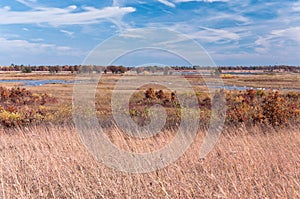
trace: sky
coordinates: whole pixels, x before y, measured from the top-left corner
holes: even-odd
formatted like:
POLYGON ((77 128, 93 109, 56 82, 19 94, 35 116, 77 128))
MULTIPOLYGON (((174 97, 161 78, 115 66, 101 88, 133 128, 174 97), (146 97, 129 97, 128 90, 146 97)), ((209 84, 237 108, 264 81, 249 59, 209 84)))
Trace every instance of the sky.
POLYGON ((27 65, 70 65, 86 63, 91 54, 96 54, 100 58, 93 64, 109 64, 102 60, 101 56, 111 55, 122 57, 116 59, 115 63, 129 66, 154 64, 185 65, 188 61, 179 59, 180 55, 185 54, 192 60, 189 64, 204 65, 208 63, 194 51, 203 50, 214 64, 221 66, 260 65, 300 65, 300 1, 296 0, 146 0, 38 0, 0 0, 0 65, 20 64, 27 65), (189 48, 192 42, 197 43, 200 49, 189 48), (137 49, 145 49, 140 52, 131 48, 132 45, 137 49), (159 47, 159 49, 150 49, 146 47, 159 47), (165 50, 175 53, 161 53, 165 50), (132 50, 127 55, 125 50, 132 50), (93 53, 98 48, 99 53, 93 53))

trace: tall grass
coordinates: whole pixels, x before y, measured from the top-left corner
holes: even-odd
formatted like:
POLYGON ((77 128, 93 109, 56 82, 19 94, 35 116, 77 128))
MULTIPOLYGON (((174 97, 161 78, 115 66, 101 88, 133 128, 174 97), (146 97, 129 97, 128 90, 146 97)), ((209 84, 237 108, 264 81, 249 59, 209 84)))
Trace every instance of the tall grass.
MULTIPOLYGON (((251 128, 229 129, 222 136, 213 151, 203 160, 198 159, 198 152, 202 142, 204 133, 199 132, 194 142, 187 152, 173 164, 163 169, 144 174, 131 174, 119 172, 109 168, 95 160, 82 144, 73 126, 38 126, 29 128, 0 130, 0 198, 300 198, 300 141, 299 126, 263 134, 261 128, 255 127, 251 128)), ((116 129, 107 129, 107 133, 112 141, 122 149, 137 151, 148 151, 150 144, 153 148, 160 147, 167 143, 161 143, 173 137, 173 132, 166 132, 160 135, 159 139, 155 139, 147 143, 130 139, 116 129)))

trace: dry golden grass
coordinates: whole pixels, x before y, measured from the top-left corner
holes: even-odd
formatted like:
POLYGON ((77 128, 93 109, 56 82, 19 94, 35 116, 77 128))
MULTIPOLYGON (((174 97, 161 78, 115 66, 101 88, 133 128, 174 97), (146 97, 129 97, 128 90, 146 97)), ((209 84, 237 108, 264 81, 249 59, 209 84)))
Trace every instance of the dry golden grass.
POLYGON ((17 79, 24 80, 51 80, 53 79, 58 80, 56 79, 63 80, 74 80, 76 75, 77 74, 72 74, 69 72, 64 72, 56 73, 52 74, 46 71, 44 72, 37 72, 27 73, 13 72, 7 73, 9 72, 1 73, 0 74, 0 78, 3 79, 12 79, 19 80, 17 79))
POLYGON ((255 87, 271 88, 276 89, 285 88, 300 89, 300 74, 295 74, 284 73, 280 74, 276 74, 270 75, 266 74, 260 75, 233 75, 236 77, 229 79, 225 79, 223 80, 225 84, 230 85, 242 86, 255 87))
MULTIPOLYGON (((109 168, 95 160, 87 151, 81 142, 74 128, 70 126, 40 126, 15 130, 0 130, 0 198, 300 198, 300 140, 299 127, 263 134, 260 128, 247 129, 243 128, 225 132, 212 152, 203 160, 199 160, 198 152, 203 139, 203 133, 199 132, 194 142, 187 152, 172 165, 158 171, 144 174, 134 174, 122 173, 109 168)), ((147 144, 126 139, 115 129, 106 130, 117 145, 129 148, 141 148, 148 149, 147 144)), ((166 132, 153 142, 160 146, 164 140, 169 139, 171 133, 166 132)))

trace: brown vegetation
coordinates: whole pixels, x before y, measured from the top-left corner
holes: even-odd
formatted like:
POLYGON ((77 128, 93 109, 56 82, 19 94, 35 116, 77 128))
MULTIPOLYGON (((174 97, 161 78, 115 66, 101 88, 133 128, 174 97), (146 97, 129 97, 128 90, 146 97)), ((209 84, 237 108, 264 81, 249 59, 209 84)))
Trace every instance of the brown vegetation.
MULTIPOLYGON (((268 125, 276 128, 286 126, 289 124, 300 124, 300 93, 292 92, 281 93, 278 91, 247 90, 245 91, 220 91, 226 99, 227 106, 226 117, 226 126, 237 126, 244 124, 248 126, 257 125, 268 125)), ((72 123, 72 111, 70 106, 66 104, 59 104, 54 107, 50 104, 56 103, 57 99, 44 93, 36 94, 24 88, 17 87, 9 89, 0 86, 0 124, 5 127, 10 127, 44 122, 45 123, 57 123, 61 124, 65 122, 72 123)), ((149 88, 134 95, 130 101, 130 109, 129 114, 139 125, 144 125, 150 122, 148 114, 149 108, 155 104, 159 104, 164 107, 168 116, 165 127, 170 129, 175 128, 180 124, 181 112, 181 106, 177 99, 176 92, 160 89, 155 91, 151 86, 149 88)), ((211 114, 211 99, 207 92, 196 92, 199 103, 201 125, 208 126, 211 114)), ((105 101, 101 100, 97 107, 97 115, 104 121, 108 123, 113 124, 112 114, 110 108, 110 95, 107 95, 105 101)), ((194 118, 194 111, 190 110, 194 118)))
MULTIPOLYGON (((38 126, 27 129, 17 130, 0 131, 0 198, 131 198, 300 198, 300 185, 300 147, 299 127, 266 134, 261 133, 262 129, 256 128, 240 128, 227 133, 225 132, 214 149, 205 160, 200 160, 197 155, 203 139, 203 133, 199 132, 193 144, 185 154, 173 164, 163 169, 144 174, 131 174, 119 172, 109 168, 102 163, 97 162, 86 150, 78 137, 74 128, 69 126, 38 126)), ((166 132, 153 141, 152 145, 134 142, 115 129, 111 129, 107 132, 114 143, 128 150, 137 149, 147 151, 151 145, 154 148, 161 145, 172 138, 172 133, 166 132)))
POLYGON ((55 98, 52 97, 45 93, 43 94, 35 94, 28 90, 24 88, 19 88, 19 87, 8 89, 0 86, 0 124, 5 127, 12 127, 25 125, 43 121, 46 117, 47 113, 47 108, 46 110, 45 105, 57 102, 55 98))

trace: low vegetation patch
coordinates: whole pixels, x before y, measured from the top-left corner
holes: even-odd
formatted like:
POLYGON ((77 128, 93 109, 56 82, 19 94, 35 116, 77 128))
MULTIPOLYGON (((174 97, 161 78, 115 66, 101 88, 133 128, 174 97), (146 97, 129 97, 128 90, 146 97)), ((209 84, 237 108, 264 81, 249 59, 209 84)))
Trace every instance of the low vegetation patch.
POLYGON ((281 93, 277 91, 248 90, 243 92, 227 92, 226 98, 227 100, 227 123, 235 125, 242 123, 249 125, 253 125, 262 124, 270 125, 274 127, 282 127, 292 122, 292 123, 299 122, 300 114, 300 93, 296 93, 290 92, 286 94, 281 93))
POLYGON ((40 123, 46 118, 47 114, 47 110, 46 105, 48 104, 52 104, 57 102, 56 98, 52 97, 45 93, 40 94, 34 93, 24 88, 15 87, 10 89, 4 87, 0 87, 0 124, 5 127, 12 127, 25 125, 35 123, 40 123))
MULTIPOLYGON (((282 93, 278 91, 268 90, 269 91, 257 90, 235 91, 226 91, 222 90, 217 92, 214 97, 220 96, 221 93, 226 99, 226 125, 231 126, 248 125, 246 126, 261 125, 266 125, 276 127, 283 127, 291 123, 299 123, 300 115, 300 93, 294 92, 282 93)), ((176 92, 171 92, 160 90, 155 91, 153 88, 148 88, 144 93, 144 98, 139 95, 141 99, 139 100, 135 100, 131 105, 131 116, 137 120, 136 117, 147 119, 147 111, 149 107, 155 104, 159 104, 165 107, 170 118, 168 118, 166 126, 173 127, 180 123, 180 111, 181 107, 176 97, 176 92)), ((211 115, 211 105, 212 101, 208 93, 198 92, 197 95, 199 103, 200 117, 203 125, 208 125, 211 115)))
MULTIPOLYGON (((284 127, 290 124, 300 124, 300 92, 289 92, 283 93, 279 91, 267 90, 226 91, 221 90, 214 96, 224 95, 226 102, 226 120, 225 122, 227 126, 237 126, 244 125, 248 126, 263 125, 272 126, 276 128, 284 127)), ((57 99, 45 93, 33 93, 28 89, 16 87, 9 89, 0 86, 0 124, 4 127, 13 127, 39 123, 72 123, 72 107, 67 104, 57 104, 57 99)), ((167 115, 165 127, 169 129, 177 128, 181 121, 181 113, 184 108, 178 101, 176 91, 172 91, 164 89, 155 89, 151 87, 135 93, 130 100, 128 117, 130 117, 139 125, 146 125, 150 122, 151 107, 158 104, 164 108, 167 115)), ((192 117, 199 117, 201 121, 201 125, 206 126, 209 124, 211 117, 211 98, 207 92, 197 92, 196 95, 200 106, 188 110, 192 117), (198 111, 196 110, 200 110, 200 116, 198 111)), ((109 94, 107 99, 103 100, 102 98, 97 99, 96 113, 103 122, 109 124, 114 124, 111 110, 109 94)), ((186 92, 184 98, 189 98, 189 94, 186 92)))

